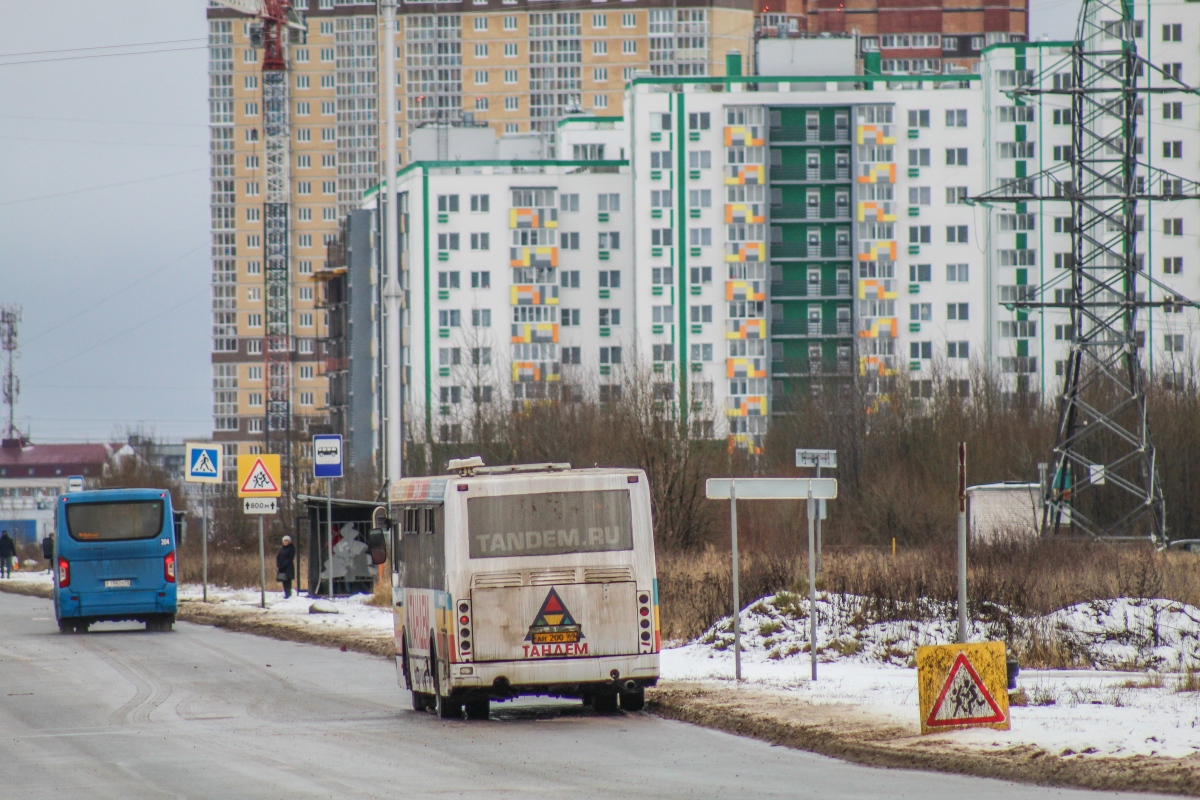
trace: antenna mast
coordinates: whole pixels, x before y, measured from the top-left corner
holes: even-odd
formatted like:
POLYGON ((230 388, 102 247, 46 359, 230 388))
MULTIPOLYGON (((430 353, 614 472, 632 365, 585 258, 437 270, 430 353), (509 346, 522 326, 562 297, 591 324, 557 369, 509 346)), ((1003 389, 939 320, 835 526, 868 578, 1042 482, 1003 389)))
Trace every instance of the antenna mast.
POLYGON ((15 408, 20 389, 20 383, 14 368, 14 364, 18 343, 18 328, 22 315, 20 305, 0 306, 0 349, 5 353, 5 369, 2 385, 3 402, 8 406, 8 415, 7 426, 4 438, 18 441, 21 437, 15 426, 15 408))

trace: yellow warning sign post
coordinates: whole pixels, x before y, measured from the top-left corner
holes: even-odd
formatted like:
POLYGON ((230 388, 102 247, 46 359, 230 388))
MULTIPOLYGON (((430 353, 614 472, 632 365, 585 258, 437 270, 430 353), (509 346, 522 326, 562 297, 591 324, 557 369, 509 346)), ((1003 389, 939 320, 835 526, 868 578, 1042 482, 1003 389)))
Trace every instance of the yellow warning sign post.
POLYGON ((259 455, 238 455, 238 497, 281 497, 280 464, 280 456, 276 454, 263 454, 259 455))
POLYGON ((1007 731, 1010 726, 1007 684, 1006 649, 1003 641, 927 646, 916 649, 921 727, 922 734, 968 727, 986 727, 1007 731))
MULTIPOLYGON (((281 485, 280 456, 276 454, 262 454, 260 455, 239 455, 237 463, 238 471, 238 495, 243 498, 277 498, 281 496, 281 485)), ((247 502, 246 513, 256 513, 258 521, 258 529, 260 564, 260 606, 265 608, 265 544, 262 509, 255 509, 247 502)))

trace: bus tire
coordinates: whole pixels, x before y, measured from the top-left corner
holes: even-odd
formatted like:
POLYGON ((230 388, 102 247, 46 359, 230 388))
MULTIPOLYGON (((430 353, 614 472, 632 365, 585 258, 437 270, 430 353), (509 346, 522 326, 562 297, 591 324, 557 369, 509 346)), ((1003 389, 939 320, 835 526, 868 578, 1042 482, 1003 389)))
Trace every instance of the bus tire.
POLYGON ((465 700, 465 706, 466 716, 468 720, 488 720, 490 713, 490 700, 487 698, 465 700))
POLYGON ((434 682, 434 708, 436 715, 439 719, 462 719, 463 705, 461 700, 448 696, 443 695, 441 685, 441 666, 436 651, 432 643, 433 637, 431 633, 431 645, 430 658, 434 682))
POLYGON ((425 711, 433 706, 433 697, 429 694, 410 690, 412 709, 415 711, 425 711))
POLYGON ((593 696, 592 706, 597 713, 604 714, 616 713, 618 706, 618 696, 614 693, 598 693, 593 696))
POLYGON ((621 709, 627 712, 634 712, 643 711, 645 704, 645 697, 643 689, 636 692, 624 693, 619 694, 619 702, 621 709))
POLYGON ((68 635, 76 633, 74 622, 72 620, 64 619, 60 619, 58 622, 58 626, 60 633, 68 635))

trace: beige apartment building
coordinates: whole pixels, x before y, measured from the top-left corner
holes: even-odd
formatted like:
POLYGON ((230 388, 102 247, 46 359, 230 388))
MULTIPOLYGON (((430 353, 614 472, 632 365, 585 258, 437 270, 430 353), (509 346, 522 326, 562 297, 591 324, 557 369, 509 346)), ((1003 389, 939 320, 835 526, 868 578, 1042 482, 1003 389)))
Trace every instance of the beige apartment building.
MULTIPOLYGON (((579 112, 620 117, 625 84, 640 70, 661 76, 724 76, 727 53, 740 51, 745 72, 752 71, 755 11, 751 2, 707 0, 696 2, 504 0, 429 3, 400 1, 396 33, 398 146, 402 163, 409 163, 411 131, 429 123, 489 125, 498 135, 526 135, 552 131, 565 114, 579 112)), ((382 102, 380 48, 384 34, 376 4, 341 0, 297 0, 309 23, 306 37, 294 37, 288 48, 289 159, 288 300, 292 341, 289 382, 293 432, 303 443, 312 425, 327 425, 329 402, 322 338, 327 334, 319 277, 341 220, 379 178, 381 142, 378 109, 382 102)), ((261 49, 254 46, 257 21, 227 8, 208 8, 213 296, 213 346, 214 438, 224 444, 227 456, 260 451, 265 421, 264 172, 261 49)), ((295 455, 308 455, 302 443, 295 455)))

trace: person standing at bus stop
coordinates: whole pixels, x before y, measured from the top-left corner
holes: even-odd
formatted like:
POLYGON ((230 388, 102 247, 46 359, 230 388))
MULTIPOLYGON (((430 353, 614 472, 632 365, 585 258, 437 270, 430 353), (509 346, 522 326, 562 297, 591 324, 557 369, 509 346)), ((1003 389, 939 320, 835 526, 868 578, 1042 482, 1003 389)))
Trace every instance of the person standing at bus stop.
POLYGON ((296 550, 289 535, 282 538, 282 545, 277 553, 276 560, 278 573, 276 578, 283 586, 285 599, 290 598, 292 582, 295 577, 295 562, 296 550))
POLYGON ((14 541, 9 535, 8 530, 3 530, 0 534, 0 577, 5 578, 11 578, 13 560, 16 555, 16 550, 14 541))

